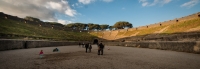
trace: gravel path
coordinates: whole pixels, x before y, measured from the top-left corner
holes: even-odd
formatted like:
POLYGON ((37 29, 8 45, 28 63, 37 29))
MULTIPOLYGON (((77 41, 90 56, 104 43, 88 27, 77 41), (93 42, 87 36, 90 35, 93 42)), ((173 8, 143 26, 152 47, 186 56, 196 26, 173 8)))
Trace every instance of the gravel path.
POLYGON ((93 48, 91 53, 85 53, 85 48, 82 48, 78 46, 61 46, 56 48, 60 48, 60 52, 52 52, 52 51, 55 47, 34 48, 28 49, 23 49, 4 51, 0 51, 1 56, 0 59, 0 69, 200 69, 200 56, 199 54, 195 54, 182 52, 169 51, 152 49, 139 48, 125 47, 113 46, 107 46, 104 50, 105 55, 97 55, 97 46, 93 44, 93 48), (40 59, 38 53, 39 55, 40 50, 44 50, 45 57, 41 59, 40 59), (108 47, 111 49, 107 50, 108 47))

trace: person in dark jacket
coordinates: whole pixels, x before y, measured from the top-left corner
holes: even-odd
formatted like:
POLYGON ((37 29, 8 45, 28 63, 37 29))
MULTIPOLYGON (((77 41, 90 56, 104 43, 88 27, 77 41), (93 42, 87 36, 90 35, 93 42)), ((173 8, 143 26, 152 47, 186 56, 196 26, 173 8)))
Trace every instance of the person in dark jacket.
POLYGON ((89 52, 91 52, 92 46, 89 42, 89 52))
POLYGON ((57 48, 53 49, 53 52, 59 52, 59 50, 60 49, 57 48))
POLYGON ((87 50, 89 46, 89 43, 87 43, 86 45, 85 43, 86 52, 87 54, 87 50))
POLYGON ((103 55, 103 52, 104 46, 101 42, 98 46, 98 55, 103 55))
POLYGON ((79 47, 81 47, 81 45, 83 44, 79 43, 79 47))

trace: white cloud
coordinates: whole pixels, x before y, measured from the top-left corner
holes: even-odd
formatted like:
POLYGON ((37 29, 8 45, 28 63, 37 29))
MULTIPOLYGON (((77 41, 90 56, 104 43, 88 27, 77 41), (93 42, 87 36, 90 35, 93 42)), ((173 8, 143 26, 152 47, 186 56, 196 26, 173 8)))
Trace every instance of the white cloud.
POLYGON ((198 4, 199 0, 190 0, 190 1, 185 3, 181 5, 181 7, 185 7, 190 8, 197 4, 198 4))
POLYGON ((85 6, 82 5, 87 5, 97 1, 101 1, 109 3, 107 2, 113 2, 115 0, 78 0, 78 3, 75 3, 71 5, 71 6, 75 8, 80 8, 85 6))
POLYGON ((74 5, 79 6, 79 4, 77 3, 74 5))
POLYGON ((114 0, 103 0, 101 1, 108 2, 112 2, 114 0))
POLYGON ((153 3, 152 3, 148 6, 153 6, 159 3, 159 0, 154 0, 153 3))
POLYGON ((77 15, 77 14, 76 10, 75 10, 71 8, 66 0, 65 1, 63 0, 16 0, 18 1, 12 0, 0 0, 0 4, 1 8, 0 7, 0 12, 4 12, 4 13, 16 16, 23 18, 26 16, 30 16, 38 18, 42 20, 51 21, 58 21, 58 19, 56 17, 56 13, 58 13, 66 15, 69 17, 73 17, 77 15))
POLYGON ((158 4, 163 5, 168 3, 172 1, 173 0, 153 0, 153 2, 150 2, 150 0, 139 0, 139 3, 143 3, 142 4, 143 7, 148 6, 153 6, 158 4))
POLYGON ((150 3, 146 0, 139 0, 139 3, 142 3, 142 6, 146 6, 150 3))
POLYGON ((164 0, 163 3, 166 4, 172 1, 173 0, 164 0))
POLYGON ((144 2, 143 4, 142 2, 142 6, 147 6, 148 4, 148 2, 144 2))
POLYGON ((96 1, 94 0, 79 0, 77 1, 83 4, 89 4, 96 1))
POLYGON ((63 24, 64 25, 71 23, 74 23, 71 21, 59 19, 58 22, 59 23, 63 24))
POLYGON ((57 10, 61 10, 62 9, 62 5, 59 3, 53 2, 49 1, 51 2, 47 2, 47 6, 45 7, 50 8, 57 10))
POLYGON ((80 8, 84 6, 80 3, 75 3, 71 5, 73 6, 72 7, 76 8, 80 8))
POLYGON ((72 17, 76 15, 76 10, 70 9, 69 9, 65 11, 65 15, 66 14, 72 17))
POLYGON ((139 0, 139 2, 146 2, 148 0, 139 0))

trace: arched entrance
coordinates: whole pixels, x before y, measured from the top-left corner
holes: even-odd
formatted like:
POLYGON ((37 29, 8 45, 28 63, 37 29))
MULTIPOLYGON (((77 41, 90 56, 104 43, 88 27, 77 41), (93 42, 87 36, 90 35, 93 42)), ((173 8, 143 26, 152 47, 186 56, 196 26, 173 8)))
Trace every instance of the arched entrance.
POLYGON ((93 44, 98 44, 98 39, 94 39, 93 44))

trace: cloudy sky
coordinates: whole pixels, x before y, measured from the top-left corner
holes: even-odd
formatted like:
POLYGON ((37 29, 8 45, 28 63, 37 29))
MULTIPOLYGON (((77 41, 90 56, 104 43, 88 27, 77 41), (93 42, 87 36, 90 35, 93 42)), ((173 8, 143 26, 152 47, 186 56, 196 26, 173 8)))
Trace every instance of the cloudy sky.
POLYGON ((74 22, 87 23, 103 24, 114 25, 116 22, 121 21, 127 21, 133 24, 134 27, 143 26, 160 22, 166 21, 185 16, 195 13, 200 12, 200 0, 0 0, 0 12, 4 12, 4 13, 16 16, 23 18, 26 16, 30 16, 38 18, 44 21, 51 21, 58 22, 63 24, 74 23, 74 22))

